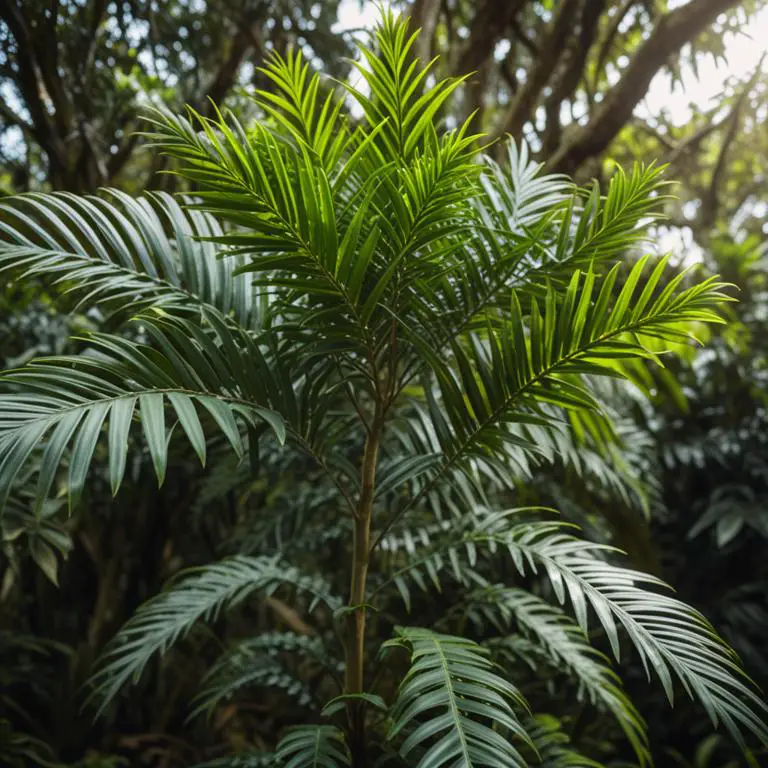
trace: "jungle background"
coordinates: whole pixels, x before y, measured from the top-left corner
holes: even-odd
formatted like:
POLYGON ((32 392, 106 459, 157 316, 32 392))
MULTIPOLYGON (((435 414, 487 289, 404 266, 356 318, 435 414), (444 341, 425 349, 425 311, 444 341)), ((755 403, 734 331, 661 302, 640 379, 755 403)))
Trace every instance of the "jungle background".
MULTIPOLYGON (((512 134, 550 171, 568 173, 578 181, 607 178, 615 164, 658 160, 676 185, 666 220, 653 230, 656 251, 671 251, 678 267, 695 262, 740 287, 728 324, 656 372, 647 395, 620 403, 626 450, 613 456, 614 467, 630 484, 575 462, 532 473, 518 488, 524 503, 552 503, 587 526, 587 535, 625 549, 635 566, 663 577, 720 629, 764 691, 768 685, 768 423, 768 296, 766 292, 768 213, 768 67, 756 53, 768 32, 768 5, 752 0, 417 0, 399 5, 423 31, 418 54, 427 60, 438 54, 440 73, 473 73, 443 118, 450 124, 476 111, 476 123, 492 139, 512 134)), ((203 472, 192 455, 177 451, 163 488, 157 491, 148 457, 136 455, 128 488, 112 499, 105 471, 91 482, 75 514, 53 501, 36 517, 22 501, 9 508, 2 520, 0 563, 0 753, 11 742, 19 765, 184 767, 208 760, 299 719, 289 700, 258 692, 220 705, 210 718, 188 719, 183 703, 205 669, 210 634, 201 634, 168 657, 99 720, 82 708, 82 685, 99 650, 132 613, 176 572, 244 547, 246 521, 278 514, 282 488, 312 504, 312 478, 290 475, 253 482, 230 461, 211 461, 203 472)), ((184 190, 166 159, 143 146, 141 108, 153 102, 210 113, 212 102, 236 109, 246 120, 259 117, 248 93, 269 85, 257 67, 267 52, 299 47, 324 76, 340 77, 348 73, 351 44, 373 17, 369 3, 297 0, 7 0, 0 4, 0 195, 52 190, 84 193, 109 185, 133 194, 145 189, 184 190)), ((71 335, 104 322, 86 306, 52 301, 42 284, 20 288, 0 274, 0 367, 12 368, 37 355, 64 352, 71 335)), ((714 733, 703 712, 681 699, 672 712, 647 684, 640 664, 624 665, 624 682, 647 720, 657 764, 719 768, 746 764, 728 738, 714 733)), ((607 765, 630 765, 598 718, 581 707, 561 714, 571 738, 583 737, 607 765)), ((252 622, 277 621, 299 634, 307 630, 301 618, 275 598, 247 617, 252 622)), ((558 677, 542 673, 539 684, 557 692, 558 677)), ((299 536, 289 525, 280 535, 299 536)))

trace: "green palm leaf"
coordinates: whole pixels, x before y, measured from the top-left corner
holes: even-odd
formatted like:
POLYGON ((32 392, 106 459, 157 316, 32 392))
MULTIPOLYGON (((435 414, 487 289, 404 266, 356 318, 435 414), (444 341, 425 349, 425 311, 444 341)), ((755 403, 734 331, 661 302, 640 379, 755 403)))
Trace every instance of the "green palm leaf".
MULTIPOLYGON (((465 529, 445 538, 394 572, 387 583, 395 583, 406 600, 408 595, 406 580, 412 578, 421 589, 440 588, 441 574, 448 573, 465 586, 483 581, 474 568, 479 557, 495 556, 506 550, 520 574, 546 575, 560 604, 569 599, 582 633, 588 633, 590 606, 607 636, 614 656, 620 658, 619 629, 623 629, 640 657, 649 678, 652 669, 657 675, 671 704, 674 700, 674 675, 679 680, 690 697, 701 701, 714 725, 722 723, 739 743, 743 745, 742 728, 765 740, 768 730, 760 717, 768 708, 754 692, 735 655, 699 612, 678 600, 644 587, 666 588, 665 584, 653 576, 613 565, 600 557, 611 548, 586 542, 565 532, 569 526, 555 522, 515 522, 520 513, 542 511, 518 509, 465 520, 465 529)), ((566 665, 576 665, 578 649, 572 630, 557 631, 557 624, 563 621, 555 609, 548 610, 532 597, 528 600, 512 591, 530 610, 520 615, 537 641, 551 654, 567 652, 570 658, 560 657, 566 665)), ((614 712, 641 759, 645 751, 641 719, 604 675, 598 674, 591 684, 604 687, 600 697, 607 696, 610 701, 602 701, 614 712)), ((579 662, 579 678, 595 671, 584 657, 579 662)))
POLYGON ((578 378, 584 374, 622 376, 617 360, 648 357, 642 337, 651 337, 673 342, 692 334, 684 324, 696 322, 723 322, 715 310, 719 303, 729 299, 722 291, 725 286, 712 278, 677 292, 678 279, 654 296, 665 262, 661 261, 649 276, 643 276, 648 259, 641 259, 633 269, 619 294, 612 295, 619 266, 612 270, 597 290, 593 274, 575 271, 561 307, 553 288, 547 292, 543 313, 534 302, 527 322, 515 293, 508 316, 498 331, 489 325, 485 336, 470 335, 466 346, 454 343, 455 372, 432 355, 431 361, 437 373, 453 447, 446 447, 455 457, 480 446, 488 448, 504 444, 498 429, 500 423, 530 420, 524 411, 544 402, 568 409, 595 409, 598 403, 578 378), (635 290, 641 278, 645 280, 642 291, 635 290))
POLYGON ((674 700, 673 675, 677 677, 690 697, 702 703, 714 725, 722 724, 740 744, 744 745, 741 729, 750 731, 763 741, 768 740, 768 730, 760 717, 768 708, 754 692, 734 653, 717 634, 709 622, 695 609, 667 595, 643 587, 666 588, 665 584, 653 576, 612 565, 598 556, 607 548, 587 543, 564 532, 562 524, 547 522, 510 524, 509 514, 490 515, 478 533, 469 537, 477 543, 505 547, 520 573, 540 572, 548 578, 561 605, 568 598, 583 632, 589 631, 588 607, 592 608, 608 638, 614 657, 620 658, 619 628, 623 629, 637 652, 649 677, 651 670, 655 671, 671 704, 674 700))
POLYGON ((77 297, 81 306, 98 306, 108 313, 134 311, 150 305, 180 312, 207 304, 226 315, 232 313, 237 321, 247 327, 258 327, 265 307, 255 296, 247 278, 232 275, 233 269, 243 264, 243 257, 219 258, 225 254, 210 243, 202 243, 200 239, 222 234, 221 227, 211 216, 197 212, 185 212, 171 196, 161 192, 134 199, 116 190, 107 190, 101 196, 77 196, 66 193, 26 194, 7 199, 0 203, 0 275, 10 271, 28 278, 37 277, 52 281, 55 288, 77 297))
POLYGON ((359 62, 352 62, 367 84, 370 96, 349 85, 343 85, 355 98, 362 108, 369 123, 373 126, 383 126, 377 138, 385 157, 407 160, 422 146, 428 132, 433 130, 435 116, 445 102, 468 76, 440 79, 428 88, 426 81, 435 62, 420 62, 410 53, 419 30, 409 30, 407 22, 390 10, 383 9, 381 19, 374 31, 376 51, 361 48, 366 66, 359 62))
POLYGON ((310 660, 319 668, 335 675, 341 666, 335 661, 318 637, 286 632, 271 632, 242 640, 226 650, 208 671, 203 679, 201 691, 192 703, 196 706, 189 718, 205 711, 211 715, 220 702, 231 697, 244 687, 257 686, 276 688, 291 698, 300 706, 306 708, 316 708, 316 703, 313 695, 305 682, 294 674, 281 660, 286 657, 305 662, 310 660))
POLYGON ((663 167, 636 164, 628 175, 617 167, 603 196, 596 181, 589 190, 578 190, 567 196, 563 193, 570 188, 565 178, 554 175, 540 175, 541 166, 528 161, 527 147, 524 142, 518 150, 513 141, 508 144, 508 165, 502 168, 491 160, 487 160, 488 172, 483 178, 484 195, 478 202, 480 215, 485 224, 486 245, 496 258, 494 266, 504 274, 512 285, 542 285, 545 278, 554 281, 566 280, 574 269, 610 263, 647 237, 648 226, 661 216, 661 208, 668 198, 662 191, 669 185, 662 179, 663 167), (504 253, 522 237, 527 241, 531 250, 510 260, 504 253))
MULTIPOLYGON (((71 508, 78 502, 103 424, 108 423, 110 481, 115 494, 121 483, 126 463, 129 430, 134 417, 139 416, 159 481, 163 481, 167 465, 168 437, 165 420, 165 405, 170 406, 201 461, 205 462, 206 442, 197 407, 207 413, 241 456, 244 451, 235 415, 253 426, 262 422, 269 423, 284 440, 284 428, 281 418, 271 410, 259 406, 236 388, 243 378, 231 374, 236 358, 225 359, 220 349, 198 327, 178 318, 174 321, 152 323, 148 316, 143 322, 165 352, 110 335, 94 334, 90 339, 92 354, 42 359, 25 368, 3 374, 2 381, 10 391, 0 395, 0 444, 4 448, 0 471, 0 507, 6 500, 12 483, 39 444, 45 445, 39 476, 36 505, 39 509, 47 496, 67 448, 71 446, 68 488, 71 508)), ((250 391, 256 386, 264 395, 268 373, 265 365, 261 378, 251 380, 250 391)), ((251 367, 257 360, 250 358, 251 367)))
POLYGON ((284 768, 337 768, 342 765, 351 765, 350 758, 343 732, 334 726, 324 725, 300 726, 288 731, 278 745, 276 753, 276 761, 284 768))
MULTIPOLYGON (((583 630, 562 611, 536 596, 523 590, 495 585, 476 592, 472 598, 474 608, 504 631, 514 625, 542 649, 556 670, 564 669, 578 683, 580 696, 586 695, 590 702, 611 713, 616 719, 630 742, 641 765, 650 764, 651 758, 644 721, 622 688, 620 679, 610 668, 607 658, 591 646, 583 630)), ((515 660, 514 644, 507 644, 504 637, 491 640, 488 644, 492 650, 515 660)))
POLYGON ((315 153, 326 172, 330 175, 347 151, 353 139, 344 121, 340 119, 343 102, 332 90, 320 102, 321 80, 318 72, 309 77, 310 66, 304 59, 300 51, 289 50, 285 58, 273 50, 268 57, 268 65, 258 70, 272 82, 274 90, 258 90, 256 96, 256 101, 266 113, 276 120, 292 139, 315 153))
POLYGON ((507 141, 506 165, 501 166, 490 158, 485 158, 487 170, 481 178, 484 194, 478 202, 480 213, 489 231, 498 234, 524 233, 527 228, 552 215, 568 200, 568 195, 572 190, 572 184, 567 177, 557 174, 542 174, 543 163, 536 163, 529 159, 529 146, 522 140, 519 146, 511 139, 507 141))
POLYGON ((666 198, 660 194, 665 184, 660 177, 660 168, 635 166, 629 176, 618 170, 604 197, 595 187, 589 195, 572 189, 566 179, 555 175, 540 175, 540 165, 528 161, 528 148, 523 142, 519 150, 511 141, 508 145, 508 167, 502 168, 488 159, 486 172, 481 175, 482 193, 473 201, 477 222, 469 237, 464 237, 464 255, 456 271, 433 283, 421 298, 418 316, 420 333, 427 333, 437 349, 442 349, 467 329, 485 326, 487 317, 497 318, 506 314, 509 288, 517 289, 521 303, 527 311, 530 298, 544 296, 547 283, 565 287, 575 269, 593 269, 598 272, 646 236, 647 224, 658 216, 658 209, 666 198))
POLYGON ((621 359, 659 358, 658 344, 652 353, 646 349, 644 338, 671 344, 692 336, 696 322, 723 322, 715 309, 730 298, 722 292, 725 286, 713 277, 681 290, 684 272, 659 289, 666 260, 661 260, 647 276, 647 256, 636 263, 620 291, 614 296, 619 264, 598 284, 593 273, 575 271, 563 298, 551 287, 547 290, 543 312, 535 300, 527 317, 514 292, 508 314, 496 325, 488 324, 484 334, 470 333, 452 343, 452 357, 445 361, 425 339, 409 337, 437 377, 438 393, 429 380, 423 384, 431 422, 430 433, 436 437, 445 460, 412 498, 386 523, 385 531, 423 500, 438 484, 475 457, 502 463, 510 444, 536 452, 536 443, 515 433, 516 425, 541 425, 556 428, 563 422, 560 410, 599 410, 599 405, 583 375, 624 377, 621 359))
POLYGON ((540 757, 540 768, 604 768, 603 764, 586 757, 575 750, 570 744, 569 738, 560 728, 560 724, 555 718, 543 715, 538 715, 525 722, 526 729, 530 736, 540 757))
POLYGON ((99 712, 113 699, 128 681, 136 682, 153 656, 166 653, 172 645, 187 634, 199 620, 213 620, 223 611, 236 606, 256 592, 268 596, 281 588, 288 587, 311 597, 310 610, 319 602, 324 602, 333 611, 341 605, 340 601, 330 594, 327 584, 320 577, 306 575, 276 558, 236 556, 208 566, 185 572, 163 592, 144 604, 116 635, 103 654, 98 669, 91 681, 93 688, 89 698, 99 701, 99 712))
POLYGON ((253 687, 269 688, 283 692, 301 709, 316 709, 317 705, 307 685, 290 672, 278 661, 270 656, 253 654, 246 648, 237 646, 224 654, 206 674, 202 682, 202 688, 193 701, 193 708, 190 718, 205 712, 210 718, 221 702, 230 699, 242 689, 253 687))
POLYGON ((426 629, 400 628, 396 638, 385 643, 384 648, 403 647, 411 654, 411 668, 401 684, 391 714, 393 722, 388 738, 405 737, 399 750, 402 757, 417 756, 421 768, 436 768, 451 765, 503 767, 528 765, 512 741, 532 745, 512 706, 526 707, 521 694, 509 683, 497 674, 484 649, 467 639, 438 634, 426 629))

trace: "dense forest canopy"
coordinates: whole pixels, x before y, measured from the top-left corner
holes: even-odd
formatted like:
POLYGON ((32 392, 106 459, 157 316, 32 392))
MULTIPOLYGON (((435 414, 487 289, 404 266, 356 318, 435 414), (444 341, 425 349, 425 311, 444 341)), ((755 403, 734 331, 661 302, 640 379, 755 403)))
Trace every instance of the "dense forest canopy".
POLYGON ((737 68, 738 42, 766 27, 768 7, 757 0, 420 0, 390 4, 264 0, 7 0, 0 9, 0 764, 12 766, 213 766, 474 765, 755 767, 768 760, 765 700, 768 672, 766 287, 768 67, 762 57, 737 68), (685 88, 713 64, 732 72, 707 102, 691 100, 685 88), (676 86, 664 107, 650 97, 661 81, 676 86))

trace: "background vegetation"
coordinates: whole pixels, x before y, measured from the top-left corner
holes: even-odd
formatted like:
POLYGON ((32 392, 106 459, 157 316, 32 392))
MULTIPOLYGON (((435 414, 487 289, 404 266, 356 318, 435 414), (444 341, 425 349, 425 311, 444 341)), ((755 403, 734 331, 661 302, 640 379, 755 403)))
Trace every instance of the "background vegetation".
MULTIPOLYGON (((614 166, 652 158, 671 164, 667 175, 681 181, 665 210, 672 226, 655 228, 655 238, 679 265, 694 259, 742 289, 727 326, 711 333, 704 350, 689 349, 646 382, 650 401, 623 390, 613 403, 624 441, 605 462, 584 451, 518 477, 513 502, 554 505, 595 539, 626 549, 634 565, 674 583, 680 597, 703 612, 729 640, 763 690, 768 684, 768 569, 764 555, 768 530, 768 452, 766 435, 765 159, 768 149, 765 70, 759 66, 741 80, 730 80, 712 105, 693 105, 686 121, 670 111, 648 113, 641 103, 655 75, 679 79, 707 58, 722 56, 728 35, 746 34, 762 4, 729 0, 691 0, 687 3, 569 0, 558 3, 420 0, 404 5, 424 34, 418 44, 423 58, 441 55, 435 71, 442 76, 475 71, 442 111, 446 124, 458 124, 477 109, 476 128, 525 140, 547 169, 605 181, 614 166)), ((192 452, 174 444, 164 485, 157 491, 151 455, 132 454, 123 490, 113 500, 105 454, 70 517, 65 492, 36 512, 23 494, 4 512, 0 597, 0 751, 27 766, 46 760, 73 765, 191 765, 229 751, 270 745, 276 728, 301 720, 294 698, 265 693, 260 687, 218 705, 210 716, 187 721, 188 707, 218 645, 255 627, 278 627, 306 637, 305 619, 276 597, 189 639, 96 722, 73 705, 99 651, 136 609, 180 569, 252 549, 268 535, 277 547, 317 548, 332 561, 335 538, 306 537, 305 520, 319 502, 317 481, 300 465, 275 465, 257 478, 225 456, 212 455, 204 472, 192 452)), ((158 100, 177 110, 187 103, 210 116, 210 100, 237 108, 245 122, 259 114, 248 93, 271 86, 257 67, 266 53, 299 47, 318 72, 339 77, 348 73, 354 31, 338 31, 339 3, 181 1, 53 2, 11 0, 0 7, 0 183, 5 193, 56 190, 87 192, 107 184, 136 194, 145 189, 184 190, 186 182, 164 173, 173 161, 147 148, 137 130, 142 107, 158 100)), ((70 336, 84 330, 110 330, 110 320, 84 302, 50 297, 47 284, 3 279, 0 286, 0 360, 9 369, 35 356, 70 351, 70 336)), ((634 658, 622 667, 625 684, 646 720, 656 763, 715 767, 745 764, 737 748, 683 697, 671 712, 634 658)), ((585 751, 609 765, 633 764, 610 720, 567 698, 558 712, 561 725, 585 751)), ((425 599, 414 610, 442 615, 453 603, 448 589, 437 606, 425 599)), ((561 677, 536 671, 533 676, 550 696, 560 691, 561 677)))

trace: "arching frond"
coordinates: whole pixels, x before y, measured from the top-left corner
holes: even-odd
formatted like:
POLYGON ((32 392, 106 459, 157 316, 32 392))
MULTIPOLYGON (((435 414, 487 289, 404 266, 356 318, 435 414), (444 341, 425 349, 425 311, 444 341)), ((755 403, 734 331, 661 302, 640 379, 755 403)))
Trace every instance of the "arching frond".
POLYGON ((527 162, 527 147, 522 144, 520 152, 511 141, 508 148, 510 167, 504 170, 489 160, 489 171, 481 176, 483 192, 474 202, 478 223, 470 238, 465 238, 465 253, 457 269, 430 285, 430 291, 424 293, 419 306, 420 333, 426 334, 437 349, 444 349, 466 330, 485 326, 487 317, 494 319, 507 314, 509 289, 518 290, 521 305, 527 314, 531 298, 544 296, 548 284, 565 288, 575 269, 602 271, 601 267, 609 267, 626 248, 644 237, 644 224, 652 220, 663 198, 657 194, 663 186, 658 168, 636 166, 628 178, 620 171, 604 199, 595 188, 581 209, 580 196, 562 177, 538 174, 539 165, 527 162))
MULTIPOLYGON (((630 742, 641 765, 650 764, 651 756, 644 721, 623 689, 619 678, 610 668, 608 659, 590 645, 584 631, 569 618, 564 612, 525 590, 496 585, 478 591, 472 596, 471 610, 478 610, 483 617, 493 622, 502 632, 515 626, 543 650, 553 663, 554 668, 565 671, 578 683, 580 696, 586 696, 591 703, 611 713, 616 719, 630 742)), ((489 647, 503 656, 510 650, 514 658, 514 645, 508 647, 503 636, 489 641, 489 647)))
POLYGON ((308 725, 290 729, 278 744, 276 755, 277 763, 285 768, 334 768, 345 765, 351 765, 350 757, 343 732, 334 726, 326 725, 308 725))
POLYGON ((472 537, 475 541, 506 548, 520 573, 540 571, 546 575, 560 603, 568 598, 582 630, 588 631, 588 607, 592 608, 608 638, 613 653, 618 660, 620 656, 619 628, 623 629, 637 652, 649 677, 652 669, 658 677, 671 704, 674 699, 674 674, 690 696, 700 701, 715 725, 722 723, 739 743, 743 745, 742 728, 764 740, 768 739, 768 730, 761 718, 768 708, 753 690, 734 653, 717 634, 709 622, 695 609, 667 595, 643 587, 666 588, 663 582, 653 576, 612 565, 598 556, 605 547, 587 543, 565 532, 562 525, 548 522, 511 524, 507 514, 489 516, 482 530, 472 537))
MULTIPOLYGON (((528 144, 523 140, 519 146, 511 138, 507 143, 507 162, 503 167, 488 157, 484 158, 487 170, 481 178, 484 194, 477 202, 485 224, 491 232, 525 234, 528 227, 539 224, 542 219, 547 219, 557 212, 573 190, 573 185, 567 177, 557 174, 542 174, 543 163, 536 163, 529 158, 528 144)), ((502 265, 494 263, 493 267, 497 269, 502 265)))
POLYGON ((46 194, 30 193, 4 199, 0 206, 0 275, 7 272, 49 280, 56 289, 76 296, 81 306, 99 306, 105 313, 132 312, 150 305, 187 313, 203 305, 209 305, 225 315, 231 314, 244 327, 259 327, 265 301, 256 297, 247 277, 231 274, 244 263, 242 257, 221 258, 223 251, 211 243, 199 240, 223 234, 219 223, 208 214, 184 211, 170 195, 160 192, 134 199, 117 190, 106 190, 101 196, 80 196, 59 192, 46 194))
POLYGON ((285 284, 301 292, 319 293, 343 299, 346 295, 345 288, 337 278, 339 247, 336 219, 328 178, 317 162, 259 124, 250 136, 233 115, 210 120, 191 112, 189 119, 156 109, 148 120, 153 126, 152 140, 166 151, 185 158, 183 175, 204 186, 194 207, 203 208, 223 219, 246 229, 210 236, 213 240, 232 247, 233 251, 251 256, 236 272, 273 269, 285 272, 285 284))
POLYGON ((292 699, 299 708, 317 709, 317 705, 307 685, 290 672, 275 658, 262 654, 256 654, 241 643, 221 656, 203 679, 200 691, 192 702, 193 708, 190 717, 206 712, 210 718, 220 703, 230 699, 242 689, 256 686, 279 690, 292 699))
POLYGON ((190 718, 206 710, 210 716, 220 702, 229 698, 242 688, 252 686, 275 688, 290 696, 300 707, 315 708, 317 704, 307 684, 290 671, 287 665, 280 660, 284 658, 300 662, 312 662, 315 669, 326 670, 334 674, 343 669, 343 665, 331 655, 319 637, 288 632, 271 632, 242 640, 226 650, 217 660, 203 679, 201 691, 193 702, 195 708, 190 718))
POLYGON ((619 264, 597 286, 594 274, 575 271, 562 301, 553 287, 547 289, 543 313, 534 299, 527 318, 514 292, 509 311, 497 328, 489 324, 485 333, 471 333, 453 343, 448 361, 438 356, 427 339, 410 338, 437 377, 440 404, 427 380, 424 387, 434 434, 446 458, 419 491, 392 519, 400 518, 446 477, 449 471, 475 456, 504 456, 508 443, 526 444, 507 429, 509 424, 557 426, 559 411, 547 412, 541 404, 561 409, 599 410, 599 405, 582 377, 586 375, 622 377, 621 359, 649 357, 642 338, 654 338, 671 343, 690 336, 689 322, 723 322, 715 310, 730 298, 721 291, 725 286, 713 277, 686 288, 679 288, 686 275, 681 274, 659 289, 666 261, 662 259, 646 277, 647 256, 636 263, 618 294, 614 296, 619 264))
MULTIPOLYGON (((406 583, 413 571, 427 573, 433 584, 439 584, 441 573, 451 572, 460 583, 467 583, 466 575, 475 571, 460 560, 470 562, 479 557, 508 553, 520 574, 546 575, 560 604, 569 601, 583 633, 589 631, 589 607, 593 610, 607 636, 614 656, 620 658, 619 630, 623 630, 638 653, 650 679, 651 669, 657 674, 671 704, 674 700, 674 676, 680 681, 689 696, 701 702, 715 725, 722 723, 740 744, 744 744, 742 730, 751 732, 761 739, 766 739, 768 731, 762 718, 768 709, 752 688, 734 653, 699 612, 678 600, 647 588, 666 589, 666 584, 653 576, 613 565, 600 557, 611 548, 588 542, 570 535, 568 526, 556 522, 542 521, 517 522, 520 512, 533 511, 518 509, 469 520, 464 532, 458 531, 395 572, 389 581, 406 583)), ((641 721, 633 722, 634 713, 626 709, 622 714, 622 724, 628 737, 642 752, 641 721)), ((555 629, 544 624, 546 613, 528 611, 529 625, 538 620, 539 629, 555 629)), ((423 588, 427 588, 427 581, 421 577, 413 580, 423 588)), ((575 651, 572 638, 570 642, 569 652, 575 651)), ((616 701, 617 712, 621 712, 622 704, 616 701)))
POLYGON ((383 177, 374 201, 378 211, 384 251, 393 251, 382 260, 381 273, 371 291, 371 297, 393 298, 385 306, 384 319, 390 323, 393 315, 407 325, 412 307, 422 300, 422 294, 431 292, 432 283, 443 275, 456 273, 465 257, 465 240, 476 222, 471 203, 481 168, 475 161, 478 137, 469 133, 465 124, 439 138, 433 132, 423 151, 390 175, 383 177))
POLYGON ((555 718, 544 715, 538 715, 525 722, 525 726, 539 754, 541 768, 604 768, 603 764, 582 755, 573 748, 567 735, 561 730, 559 722, 555 718))
POLYGON ((456 522, 448 520, 407 531, 400 535, 391 534, 383 538, 380 543, 382 564, 386 577, 374 591, 371 599, 375 601, 380 594, 386 594, 387 587, 394 586, 408 611, 411 610, 411 587, 415 584, 420 591, 427 592, 433 589, 440 592, 442 588, 441 575, 447 574, 466 588, 487 587, 487 581, 475 570, 478 560, 477 546, 468 538, 464 538, 456 529, 456 522))
MULTIPOLYGON (((109 423, 109 472, 113 493, 119 488, 125 469, 129 431, 134 415, 139 417, 159 482, 163 480, 167 466, 168 434, 165 419, 165 404, 172 406, 179 423, 202 462, 206 461, 206 439, 197 408, 201 405, 241 456, 243 452, 236 414, 252 426, 264 421, 272 426, 283 440, 284 428, 281 418, 271 410, 256 405, 254 385, 263 395, 267 391, 268 365, 261 365, 260 374, 248 380, 250 398, 237 387, 244 381, 245 369, 236 377, 237 356, 225 354, 197 325, 178 318, 151 323, 148 316, 143 323, 162 351, 112 335, 95 334, 89 338, 93 354, 43 359, 21 370, 5 373, 1 380, 11 392, 0 394, 0 440, 4 457, 0 465, 0 507, 4 502, 14 479, 39 444, 46 444, 40 469, 36 503, 39 508, 48 495, 67 447, 72 445, 68 489, 71 507, 79 499, 103 424, 109 423)), ((249 357, 251 371, 257 370, 259 357, 249 357)))
POLYGON ((632 246, 646 238, 648 225, 660 216, 662 207, 668 198, 661 192, 670 184, 662 178, 663 167, 636 164, 629 174, 617 167, 603 196, 596 181, 590 190, 579 190, 568 198, 563 193, 568 187, 566 180, 559 176, 539 175, 540 166, 528 162, 526 144, 518 151, 513 141, 508 144, 509 165, 501 167, 488 159, 489 172, 484 178, 485 197, 479 200, 480 211, 488 226, 486 236, 493 251, 502 251, 533 227, 534 241, 530 252, 518 260, 509 276, 513 285, 542 285, 545 279, 556 281, 567 280, 573 270, 610 263, 632 246))
POLYGON ((453 765, 503 767, 527 765, 517 746, 531 743, 515 712, 514 706, 525 708, 524 698, 512 685, 497 674, 485 650, 470 640, 440 634, 421 628, 399 628, 397 637, 384 644, 383 648, 403 647, 411 654, 411 668, 401 684, 391 714, 393 724, 387 739, 403 738, 399 751, 403 758, 417 759, 421 768, 436 768, 453 765))
POLYGON ((489 327, 486 336, 469 336, 467 346, 453 344, 456 373, 433 357, 432 362, 438 376, 447 420, 435 426, 437 433, 452 435, 446 453, 457 456, 478 446, 500 448, 505 438, 498 430, 499 423, 519 421, 540 421, 523 411, 544 402, 568 409, 597 408, 596 401, 578 377, 584 374, 622 376, 617 359, 648 356, 641 339, 646 336, 675 341, 687 334, 684 324, 695 321, 722 322, 715 309, 729 298, 722 293, 723 284, 711 279, 675 292, 678 282, 655 295, 663 272, 664 260, 646 277, 647 258, 638 261, 619 294, 612 295, 619 267, 614 268, 597 291, 593 274, 574 273, 561 307, 553 289, 548 290, 543 315, 534 301, 527 323, 514 293, 509 314, 498 333, 489 327), (635 289, 642 277, 644 281, 641 292, 635 289))
POLYGON ((116 635, 103 654, 98 671, 93 677, 91 698, 98 700, 101 710, 115 697, 124 684, 131 680, 136 681, 154 655, 163 654, 201 619, 210 620, 221 612, 238 604, 254 593, 269 595, 284 586, 311 597, 310 610, 319 602, 323 602, 333 611, 342 603, 331 594, 325 582, 317 576, 309 576, 275 558, 236 556, 212 565, 183 573, 167 590, 144 604, 116 635))

